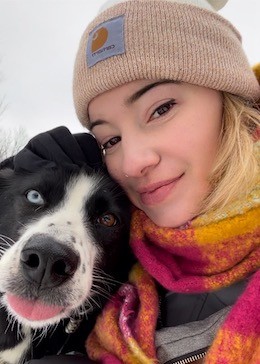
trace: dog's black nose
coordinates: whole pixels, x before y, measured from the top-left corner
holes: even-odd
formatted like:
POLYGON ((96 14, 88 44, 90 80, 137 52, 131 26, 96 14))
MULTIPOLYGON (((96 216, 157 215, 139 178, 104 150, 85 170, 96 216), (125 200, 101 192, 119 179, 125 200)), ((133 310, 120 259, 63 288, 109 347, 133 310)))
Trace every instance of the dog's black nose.
POLYGON ((79 256, 70 248, 60 243, 56 240, 48 235, 42 234, 35 235, 30 238, 24 247, 21 253, 20 260, 23 274, 26 279, 37 284, 41 288, 52 288, 61 284, 73 275, 79 264, 79 256))

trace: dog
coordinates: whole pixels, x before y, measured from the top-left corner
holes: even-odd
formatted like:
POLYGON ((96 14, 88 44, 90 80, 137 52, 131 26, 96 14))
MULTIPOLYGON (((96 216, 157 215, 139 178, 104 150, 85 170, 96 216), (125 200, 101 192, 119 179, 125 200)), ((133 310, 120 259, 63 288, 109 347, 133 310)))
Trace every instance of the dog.
POLYGON ((96 315, 104 303, 116 289, 119 283, 127 279, 127 273, 132 263, 128 246, 130 215, 129 201, 119 186, 104 172, 92 173, 81 168, 76 169, 57 166, 52 168, 42 168, 34 172, 15 171, 8 168, 0 170, 0 288, 1 299, 0 320, 0 363, 16 364, 47 355, 75 351, 83 353, 86 336, 93 326, 96 315))

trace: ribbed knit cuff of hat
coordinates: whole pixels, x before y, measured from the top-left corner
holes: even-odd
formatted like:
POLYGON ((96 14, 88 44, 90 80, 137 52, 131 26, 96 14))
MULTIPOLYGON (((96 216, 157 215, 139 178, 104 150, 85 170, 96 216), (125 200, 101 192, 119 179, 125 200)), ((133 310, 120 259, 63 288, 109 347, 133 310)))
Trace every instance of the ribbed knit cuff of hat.
POLYGON ((125 0, 108 7, 97 16, 90 24, 82 36, 75 62, 73 90, 75 107, 79 119, 84 126, 88 124, 88 104, 93 98, 102 93, 113 88, 135 80, 144 79, 168 79, 190 83, 238 95, 248 100, 257 100, 260 96, 260 90, 259 85, 241 46, 241 38, 238 32, 231 23, 216 13, 212 4, 218 9, 218 4, 227 2, 223 0, 184 0, 180 1, 172 0, 125 0))

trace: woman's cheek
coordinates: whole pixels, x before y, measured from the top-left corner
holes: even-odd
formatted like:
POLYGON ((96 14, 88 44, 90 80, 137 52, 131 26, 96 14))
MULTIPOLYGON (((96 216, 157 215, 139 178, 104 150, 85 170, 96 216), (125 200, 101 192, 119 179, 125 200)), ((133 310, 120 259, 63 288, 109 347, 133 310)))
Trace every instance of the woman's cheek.
POLYGON ((118 164, 115 163, 108 157, 105 158, 105 163, 108 171, 111 177, 114 179, 122 186, 124 181, 123 182, 124 177, 123 179, 124 176, 121 171, 119 167, 118 169, 118 164))

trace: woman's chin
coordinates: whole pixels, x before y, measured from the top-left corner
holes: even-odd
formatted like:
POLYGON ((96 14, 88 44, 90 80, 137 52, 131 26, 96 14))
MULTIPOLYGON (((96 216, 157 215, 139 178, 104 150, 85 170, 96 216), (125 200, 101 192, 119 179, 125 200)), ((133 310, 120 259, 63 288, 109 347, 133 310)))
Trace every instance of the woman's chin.
POLYGON ((165 201, 159 204, 151 206, 145 205, 147 206, 142 205, 141 208, 146 214, 157 226, 161 227, 180 228, 184 228, 188 226, 191 220, 193 220, 199 214, 200 210, 201 202, 206 196, 205 190, 201 190, 196 193, 191 188, 189 195, 184 198, 182 193, 175 194, 171 196, 165 201))
POLYGON ((157 210, 157 212, 150 212, 152 211, 147 212, 145 211, 146 214, 154 223, 155 224, 160 227, 173 228, 184 228, 188 226, 190 222, 194 217, 194 215, 187 213, 180 215, 182 214, 167 213, 164 211, 161 212, 157 210))

